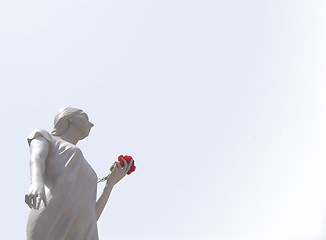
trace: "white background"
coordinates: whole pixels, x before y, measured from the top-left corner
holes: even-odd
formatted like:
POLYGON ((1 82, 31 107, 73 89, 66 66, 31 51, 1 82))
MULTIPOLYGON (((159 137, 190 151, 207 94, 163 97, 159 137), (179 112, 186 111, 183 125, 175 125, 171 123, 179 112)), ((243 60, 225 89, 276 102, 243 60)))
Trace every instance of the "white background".
MULTIPOLYGON (((189 0, 59 1, 24 1, 0 0, 0 48, 1 166, 0 184, 2 209, 0 239, 13 240, 25 239, 25 229, 29 211, 23 199, 29 185, 29 151, 26 138, 35 127, 52 131, 55 112, 64 105, 83 109, 95 125, 89 137, 78 144, 100 178, 107 174, 112 163, 120 153, 134 156, 137 170, 116 186, 98 224, 100 239, 132 240, 256 240, 317 240, 322 239, 322 226, 326 221, 322 194, 326 139, 326 73, 325 69, 326 57, 326 2, 321 0, 237 0, 227 1, 209 0, 194 1, 189 0)), ((98 188, 101 193, 103 182, 98 188)))

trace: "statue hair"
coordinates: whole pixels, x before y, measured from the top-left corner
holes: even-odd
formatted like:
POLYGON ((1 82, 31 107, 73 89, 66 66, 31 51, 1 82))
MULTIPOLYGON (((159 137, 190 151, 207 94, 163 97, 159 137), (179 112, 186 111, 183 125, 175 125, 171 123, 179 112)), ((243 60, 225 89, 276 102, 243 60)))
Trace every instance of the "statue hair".
POLYGON ((59 109, 54 119, 54 128, 51 133, 52 135, 56 136, 60 136, 68 129, 69 125, 69 119, 83 112, 83 110, 71 107, 64 107, 60 109, 59 109))

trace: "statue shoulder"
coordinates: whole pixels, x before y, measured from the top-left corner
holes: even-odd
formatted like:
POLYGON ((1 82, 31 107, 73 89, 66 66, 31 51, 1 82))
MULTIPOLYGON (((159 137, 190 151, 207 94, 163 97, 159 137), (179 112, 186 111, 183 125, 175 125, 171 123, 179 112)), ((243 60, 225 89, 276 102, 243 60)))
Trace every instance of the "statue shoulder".
POLYGON ((31 132, 32 133, 28 136, 27 140, 29 145, 30 145, 31 141, 36 138, 41 137, 48 141, 52 143, 53 139, 50 133, 49 134, 46 130, 40 129, 35 129, 35 130, 31 132))

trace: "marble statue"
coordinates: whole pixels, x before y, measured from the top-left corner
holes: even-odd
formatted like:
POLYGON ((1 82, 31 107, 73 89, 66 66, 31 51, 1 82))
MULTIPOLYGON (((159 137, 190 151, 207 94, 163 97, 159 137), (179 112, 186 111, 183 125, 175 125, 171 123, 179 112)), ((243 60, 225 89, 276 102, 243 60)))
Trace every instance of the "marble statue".
POLYGON ((32 132, 27 139, 30 147, 30 166, 31 184, 25 197, 25 202, 31 209, 27 226, 27 240, 98 240, 97 222, 107 202, 113 187, 125 176, 132 164, 133 160, 128 163, 123 159, 124 163, 115 162, 113 170, 108 177, 102 195, 96 201, 97 183, 98 178, 96 174, 84 157, 81 151, 76 145, 78 141, 83 139, 88 136, 90 131, 94 124, 89 121, 86 113, 79 109, 70 107, 66 107, 59 110, 54 119, 54 128, 51 134, 46 131, 41 129, 37 129, 32 132))

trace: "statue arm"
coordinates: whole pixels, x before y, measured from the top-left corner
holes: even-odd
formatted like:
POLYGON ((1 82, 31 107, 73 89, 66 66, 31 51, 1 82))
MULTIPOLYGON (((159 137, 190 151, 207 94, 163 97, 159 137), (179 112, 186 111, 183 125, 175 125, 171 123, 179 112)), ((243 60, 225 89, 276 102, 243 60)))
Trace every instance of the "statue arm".
POLYGON ((105 186, 103 192, 99 198, 96 203, 96 220, 98 220, 100 216, 103 211, 106 204, 108 200, 114 185, 114 184, 107 181, 105 186))
POLYGON ((36 136, 30 143, 30 168, 31 184, 25 197, 25 201, 27 205, 31 208, 38 209, 42 200, 46 206, 46 200, 44 186, 44 181, 43 177, 45 170, 45 162, 48 155, 49 148, 49 144, 45 138, 41 136, 36 136))
POLYGON ((124 163, 124 167, 121 167, 120 163, 119 162, 115 162, 113 171, 108 177, 105 188, 104 189, 102 195, 101 195, 96 203, 96 219, 98 220, 108 200, 112 190, 115 184, 119 182, 121 179, 125 177, 131 166, 133 162, 133 160, 130 161, 129 164, 123 158, 124 163))

